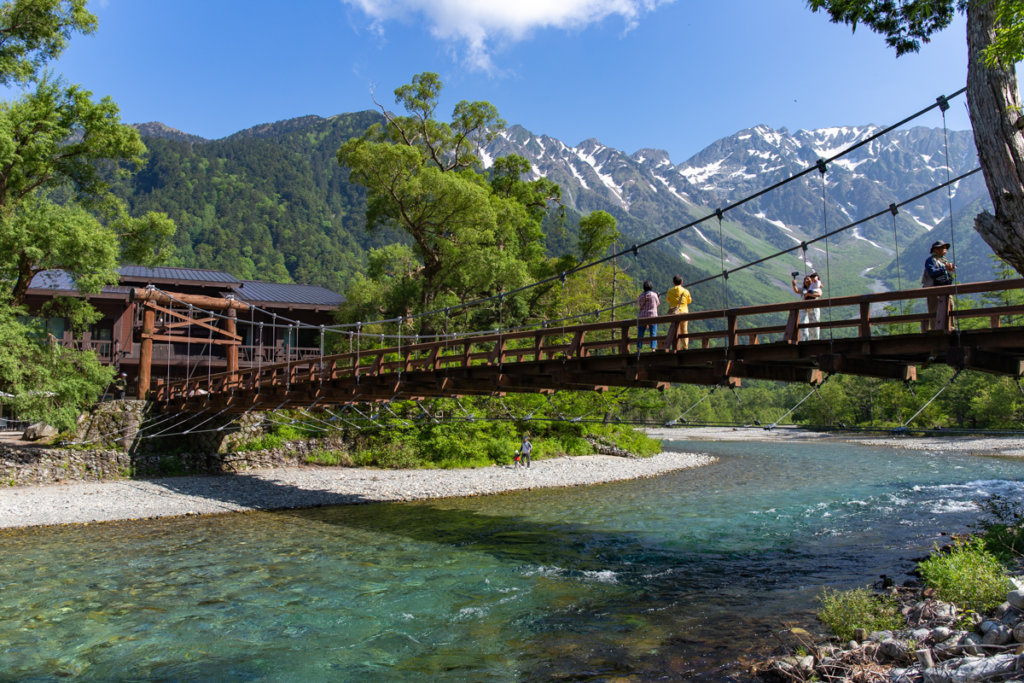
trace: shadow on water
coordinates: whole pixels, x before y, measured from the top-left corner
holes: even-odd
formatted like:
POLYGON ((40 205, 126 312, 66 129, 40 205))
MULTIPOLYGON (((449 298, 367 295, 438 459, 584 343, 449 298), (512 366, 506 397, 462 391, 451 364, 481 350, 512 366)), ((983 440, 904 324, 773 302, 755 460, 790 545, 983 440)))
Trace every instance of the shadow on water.
MULTIPOLYGON (((324 493, 311 499, 316 508, 278 509, 298 495, 309 501, 310 490, 238 473, 231 487, 217 488, 190 478, 160 480, 168 490, 271 511, 276 516, 298 521, 301 526, 326 525, 378 537, 430 544, 440 554, 479 553, 509 565, 555 572, 560 580, 584 584, 595 581, 615 583, 616 591, 586 593, 569 607, 552 609, 522 624, 539 650, 523 680, 598 680, 608 676, 639 675, 644 680, 660 671, 692 680, 742 680, 742 668, 735 664, 748 648, 759 650, 775 644, 769 635, 778 625, 775 615, 790 594, 816 582, 823 569, 814 551, 794 544, 753 551, 727 552, 712 549, 692 540, 602 529, 592 524, 567 521, 542 521, 521 515, 499 512, 477 498, 469 507, 450 501, 373 503, 358 495, 324 493), (622 639, 642 640, 649 627, 653 639, 643 653, 621 645, 622 639), (736 642, 736 628, 746 633, 742 644, 736 642), (715 606, 707 606, 707 595, 715 594, 715 606), (755 594, 762 608, 751 609, 755 594), (771 599, 764 600, 767 591, 776 591, 771 599)), ((556 490, 513 493, 508 496, 557 496, 556 490)))

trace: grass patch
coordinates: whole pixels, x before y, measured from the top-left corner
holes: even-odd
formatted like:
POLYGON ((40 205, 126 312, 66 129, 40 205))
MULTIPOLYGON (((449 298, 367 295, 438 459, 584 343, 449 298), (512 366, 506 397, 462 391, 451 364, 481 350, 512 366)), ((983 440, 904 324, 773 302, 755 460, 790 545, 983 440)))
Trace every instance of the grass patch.
POLYGON ((984 539, 975 538, 968 541, 959 541, 947 552, 936 551, 929 558, 918 565, 921 575, 927 586, 934 588, 938 597, 943 600, 954 603, 962 609, 983 613, 1001 604, 1012 587, 1006 570, 996 557, 986 549, 984 539))
POLYGON ((238 442, 234 448, 235 452, 269 450, 279 448, 289 442, 308 439, 314 434, 300 424, 285 424, 275 426, 266 432, 258 436, 238 442))
POLYGON ((817 614, 818 619, 842 641, 852 640, 855 629, 863 628, 869 633, 874 631, 893 630, 903 627, 905 623, 899 612, 899 606, 894 598, 876 594, 869 588, 865 587, 843 591, 825 589, 819 599, 822 605, 817 614))
POLYGON ((308 464, 324 466, 352 466, 352 460, 347 452, 335 449, 323 449, 308 453, 303 460, 308 464))

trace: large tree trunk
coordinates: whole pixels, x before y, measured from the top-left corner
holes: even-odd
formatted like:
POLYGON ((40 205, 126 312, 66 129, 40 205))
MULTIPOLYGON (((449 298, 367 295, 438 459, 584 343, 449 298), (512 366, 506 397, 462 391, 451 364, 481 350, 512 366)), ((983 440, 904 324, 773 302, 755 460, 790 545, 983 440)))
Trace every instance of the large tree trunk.
POLYGON ((995 0, 970 0, 967 12, 967 36, 969 59, 967 85, 967 98, 976 146, 984 176, 995 211, 994 216, 985 210, 975 218, 975 228, 996 254, 1024 276, 1024 133, 1018 126, 1024 126, 1024 113, 1021 106, 1014 66, 991 68, 986 66, 982 52, 990 45, 994 36, 995 0))

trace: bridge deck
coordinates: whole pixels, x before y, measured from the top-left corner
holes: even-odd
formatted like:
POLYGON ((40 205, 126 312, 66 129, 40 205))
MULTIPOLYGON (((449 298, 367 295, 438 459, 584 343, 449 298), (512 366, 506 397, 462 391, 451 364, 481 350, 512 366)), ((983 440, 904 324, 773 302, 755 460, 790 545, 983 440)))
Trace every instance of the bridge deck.
POLYGON ((235 412, 288 405, 328 405, 407 398, 574 390, 603 391, 611 387, 664 388, 668 383, 737 384, 744 378, 817 383, 829 372, 913 381, 918 365, 938 363, 1019 377, 1024 373, 1024 318, 1007 326, 1007 316, 1024 316, 1024 305, 991 306, 948 311, 950 298, 1024 289, 1024 280, 1008 280, 774 304, 643 319, 644 324, 658 324, 657 350, 636 351, 637 319, 492 333, 310 358, 164 384, 159 380, 151 398, 165 409, 190 411, 204 408, 235 412), (923 312, 894 314, 896 306, 922 303, 928 297, 937 303, 934 316, 923 312), (820 324, 799 325, 799 314, 807 308, 821 308, 820 324), (682 322, 709 321, 718 329, 682 334, 682 322), (821 340, 804 339, 811 328, 819 328, 821 340), (892 312, 878 317, 875 312, 887 304, 892 312))

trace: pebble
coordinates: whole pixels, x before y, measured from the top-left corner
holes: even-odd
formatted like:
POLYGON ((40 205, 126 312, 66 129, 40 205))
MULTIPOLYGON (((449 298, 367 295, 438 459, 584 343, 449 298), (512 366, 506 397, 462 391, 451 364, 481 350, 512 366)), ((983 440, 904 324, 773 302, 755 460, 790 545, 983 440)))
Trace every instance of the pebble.
POLYGON ((516 469, 506 466, 445 470, 436 469, 388 470, 358 468, 294 467, 248 471, 243 474, 173 477, 160 479, 77 482, 55 485, 10 487, 0 489, 0 528, 23 527, 249 511, 485 495, 525 489, 577 486, 656 476, 673 471, 711 464, 715 459, 707 454, 666 452, 647 458, 627 458, 605 455, 562 457, 535 461, 530 469, 516 469))

